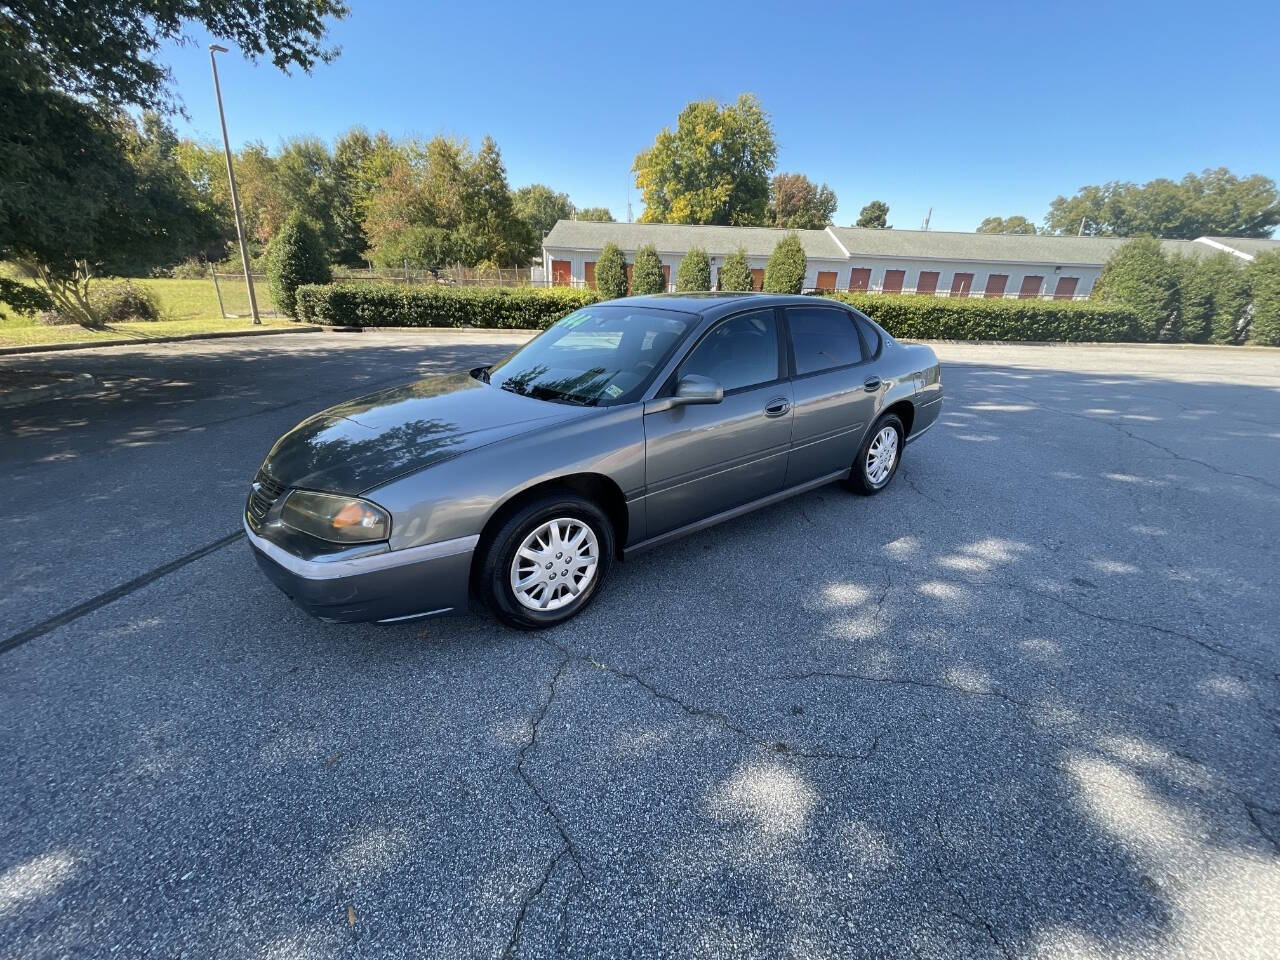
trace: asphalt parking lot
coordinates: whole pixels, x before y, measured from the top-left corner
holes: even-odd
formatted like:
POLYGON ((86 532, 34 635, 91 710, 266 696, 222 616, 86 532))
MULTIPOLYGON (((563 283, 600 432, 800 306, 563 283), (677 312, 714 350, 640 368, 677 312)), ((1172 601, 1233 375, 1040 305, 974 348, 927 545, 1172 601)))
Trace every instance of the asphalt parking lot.
POLYGON ((938 427, 909 450, 892 489, 868 500, 828 487, 619 565, 598 603, 570 625, 530 637, 472 617, 388 627, 322 625, 299 612, 260 575, 238 530, 247 482, 275 438, 310 412, 377 387, 498 358, 521 338, 513 334, 317 335, 4 358, 0 366, 94 372, 99 394, 0 414, 4 591, 0 591, 0 943, 5 957, 989 957, 1275 957, 1280 936, 1280 353, 1257 350, 939 345, 948 404, 938 427))

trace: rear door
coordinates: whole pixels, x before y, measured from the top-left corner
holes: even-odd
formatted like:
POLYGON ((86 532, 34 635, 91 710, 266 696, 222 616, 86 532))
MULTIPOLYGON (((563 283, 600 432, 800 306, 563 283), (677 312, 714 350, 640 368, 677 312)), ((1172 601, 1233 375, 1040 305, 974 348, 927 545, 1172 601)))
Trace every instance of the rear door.
POLYGON ((718 321, 696 344, 655 399, 672 395, 680 377, 694 373, 712 378, 724 388, 724 400, 717 404, 688 405, 644 414, 646 442, 647 532, 650 538, 779 491, 783 486, 791 437, 791 389, 786 377, 785 348, 776 311, 769 307, 718 321))
POLYGON ((870 355, 851 313, 839 307, 815 305, 785 308, 787 328, 794 366, 792 389, 794 400, 791 456, 785 483, 787 488, 850 468, 863 433, 874 416, 883 389, 868 360, 870 355))

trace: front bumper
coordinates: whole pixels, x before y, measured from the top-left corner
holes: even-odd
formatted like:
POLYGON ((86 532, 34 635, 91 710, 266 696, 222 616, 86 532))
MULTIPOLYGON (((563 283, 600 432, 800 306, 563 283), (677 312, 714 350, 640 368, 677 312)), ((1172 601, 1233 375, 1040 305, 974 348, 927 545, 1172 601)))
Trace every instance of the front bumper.
POLYGON ((322 620, 342 622, 409 620, 463 610, 467 607, 471 561, 479 536, 473 536, 354 558, 301 558, 254 532, 246 520, 245 531, 256 560, 271 581, 303 609, 322 620))

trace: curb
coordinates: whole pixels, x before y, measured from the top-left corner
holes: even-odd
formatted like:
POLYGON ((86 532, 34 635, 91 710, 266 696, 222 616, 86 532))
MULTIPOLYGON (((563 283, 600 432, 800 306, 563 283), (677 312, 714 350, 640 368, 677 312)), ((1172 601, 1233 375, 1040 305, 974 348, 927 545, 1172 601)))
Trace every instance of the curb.
POLYGON ((221 331, 193 334, 94 341, 0 347, 0 356, 72 350, 95 349, 124 346, 133 346, 190 341, 310 333, 321 332, 321 328, 314 326, 295 327, 237 331, 221 331))
POLYGON ((447 326, 443 327, 427 326, 383 326, 361 325, 335 325, 311 324, 317 329, 330 333, 386 332, 393 333, 453 333, 461 335, 488 334, 496 335, 519 334, 535 334, 543 332, 541 328, 515 328, 469 327, 447 326))
POLYGON ((77 373, 70 379, 8 392, 0 392, 0 409, 25 406, 55 399, 60 399, 87 393, 94 389, 97 383, 94 377, 87 373, 77 373))
POLYGON ((1253 344, 1225 345, 1221 344, 1177 343, 1164 343, 1144 341, 1068 341, 1064 340, 1048 341, 1013 340, 966 340, 927 338, 897 338, 906 342, 932 344, 990 346, 1084 347, 1132 348, 1161 350, 1210 350, 1231 353, 1254 351, 1277 351, 1276 347, 1253 344))

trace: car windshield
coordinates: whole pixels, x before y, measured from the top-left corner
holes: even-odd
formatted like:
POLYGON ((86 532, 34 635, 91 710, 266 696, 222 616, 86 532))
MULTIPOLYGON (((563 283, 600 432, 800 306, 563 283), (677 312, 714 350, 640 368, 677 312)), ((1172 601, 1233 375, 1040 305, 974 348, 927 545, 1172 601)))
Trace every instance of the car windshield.
MULTIPOLYGON (((613 405, 637 400, 683 339, 696 318, 691 314, 614 304, 587 307, 566 316, 521 349, 487 370, 487 379, 492 385, 515 393, 558 402, 588 405, 613 405)), ((482 380, 486 378, 484 371, 476 371, 482 380)))

